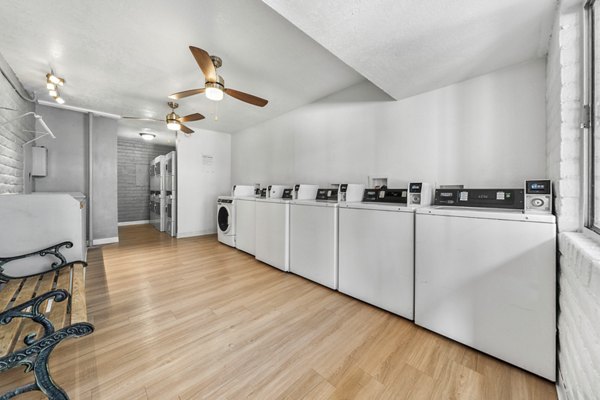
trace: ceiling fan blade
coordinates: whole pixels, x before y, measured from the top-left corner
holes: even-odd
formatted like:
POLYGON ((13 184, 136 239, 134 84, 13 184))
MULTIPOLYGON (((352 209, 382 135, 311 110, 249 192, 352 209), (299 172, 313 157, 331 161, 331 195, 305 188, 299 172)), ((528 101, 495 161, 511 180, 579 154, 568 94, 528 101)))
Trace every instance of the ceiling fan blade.
POLYGON ((194 131, 189 128, 186 126, 182 124, 181 125, 181 126, 180 130, 185 133, 188 134, 190 134, 194 132, 194 131))
POLYGON ((192 46, 188 46, 193 55, 198 65, 203 72, 203 73, 207 82, 217 82, 217 76, 216 69, 209 54, 205 50, 192 46))
POLYGON ((242 92, 235 90, 227 88, 228 89, 224 89, 224 92, 233 97, 237 99, 259 107, 264 107, 268 102, 267 100, 242 92))
POLYGON ((164 122, 164 120, 163 119, 147 118, 141 117, 125 116, 120 117, 123 119, 135 120, 146 121, 160 122, 164 122))
POLYGON ((206 88, 202 88, 200 89, 196 89, 188 90, 172 94, 168 96, 170 99, 174 99, 176 100, 188 97, 194 95, 204 93, 205 89, 206 88))
POLYGON ((201 120, 205 118, 202 114, 198 113, 193 113, 195 114, 192 114, 179 118, 179 122, 188 122, 201 120))

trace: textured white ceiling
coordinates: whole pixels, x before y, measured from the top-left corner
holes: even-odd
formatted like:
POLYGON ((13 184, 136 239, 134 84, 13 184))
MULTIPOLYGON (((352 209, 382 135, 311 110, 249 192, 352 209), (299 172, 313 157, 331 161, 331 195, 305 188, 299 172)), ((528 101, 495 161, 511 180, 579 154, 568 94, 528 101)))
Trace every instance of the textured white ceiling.
MULTIPOLYGON (((186 89, 202 87, 205 81, 187 46, 195 45, 223 58, 223 67, 218 71, 225 79, 226 86, 266 98, 271 102, 263 109, 227 97, 219 103, 211 102, 201 95, 180 100, 179 115, 198 112, 207 116, 205 120, 187 124, 192 128, 234 132, 276 116, 359 82, 365 79, 259 0, 182 0, 176 1, 154 0, 26 0, 2 0, 0 6, 0 51, 28 90, 34 90, 41 99, 50 100, 45 89, 45 75, 51 68, 68 82, 61 93, 69 105, 116 114, 163 118, 169 110, 166 104, 168 94, 186 89), (219 121, 213 120, 216 111, 219 121)), ((164 132, 162 123, 126 122, 120 132, 140 131, 144 127, 164 132)))
POLYGON ((546 54, 557 0, 382 0, 262 0, 338 57, 396 99, 403 98, 438 88, 546 54))

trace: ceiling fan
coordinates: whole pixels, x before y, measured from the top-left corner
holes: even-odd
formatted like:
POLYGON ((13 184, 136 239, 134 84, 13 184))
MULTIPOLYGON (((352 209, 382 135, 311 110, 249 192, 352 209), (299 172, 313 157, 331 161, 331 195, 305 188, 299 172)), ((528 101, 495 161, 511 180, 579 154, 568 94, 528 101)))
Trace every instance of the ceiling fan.
POLYGON ((166 122, 168 130, 180 130, 185 133, 190 134, 195 132, 183 124, 185 122, 189 122, 201 120, 205 118, 202 114, 196 113, 188 115, 181 117, 175 113, 175 109, 180 105, 174 102, 168 102, 167 105, 171 108, 171 112, 167 114, 164 120, 160 119, 125 116, 121 117, 125 119, 147 121, 166 122))
POLYGON ((205 88, 187 90, 170 95, 169 98, 177 100, 194 95, 204 93, 208 99, 216 101, 222 100, 225 93, 237 99, 256 106, 263 107, 269 102, 259 97, 225 87, 223 78, 217 74, 217 69, 222 66, 222 60, 217 56, 210 56, 205 50, 192 46, 188 46, 204 75, 205 79, 205 88))

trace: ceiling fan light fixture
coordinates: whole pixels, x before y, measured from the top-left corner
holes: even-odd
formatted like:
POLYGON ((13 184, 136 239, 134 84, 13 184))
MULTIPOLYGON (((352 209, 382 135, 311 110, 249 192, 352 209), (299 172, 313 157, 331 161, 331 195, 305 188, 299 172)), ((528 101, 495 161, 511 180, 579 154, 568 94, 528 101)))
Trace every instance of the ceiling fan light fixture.
POLYGON ((65 102, 65 101, 62 97, 58 96, 55 99, 55 101, 59 104, 64 104, 65 102))
POLYGON ((217 87, 213 87, 207 86, 205 92, 206 97, 210 100, 215 101, 220 101, 223 99, 224 95, 222 89, 221 89, 217 87))
POLYGON ((151 141, 155 139, 156 135, 152 133, 148 132, 142 132, 138 134, 142 137, 141 138, 147 141, 151 141))
POLYGON ((57 98, 58 96, 58 91, 55 89, 50 89, 49 91, 49 95, 54 98, 57 98))
POLYGON ((54 83, 48 82, 47 83, 47 88, 49 91, 52 90, 56 90, 56 85, 54 83))

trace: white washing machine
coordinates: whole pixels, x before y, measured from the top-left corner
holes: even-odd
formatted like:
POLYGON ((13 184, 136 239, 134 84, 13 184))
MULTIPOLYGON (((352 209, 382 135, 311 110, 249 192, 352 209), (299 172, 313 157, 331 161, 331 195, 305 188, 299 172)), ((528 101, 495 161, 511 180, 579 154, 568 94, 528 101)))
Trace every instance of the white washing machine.
POLYGON ((431 204, 431 191, 427 191, 430 185, 423 183, 410 183, 408 189, 374 189, 364 190, 363 202, 348 201, 340 205, 339 218, 339 291, 408 319, 414 319, 414 227, 416 206, 431 204), (408 205, 412 188, 412 195, 420 195, 413 198, 415 205, 408 205))
POLYGON ((243 185, 245 186, 236 185, 234 188, 235 200, 235 214, 236 248, 252 255, 255 255, 256 239, 256 203, 255 190, 254 186, 243 185))
POLYGON ((300 195, 291 205, 290 234, 290 271, 332 289, 337 289, 338 285, 338 208, 339 188, 318 189, 315 199, 302 199, 300 195))
POLYGON ((217 226, 218 240, 225 244, 236 248, 237 234, 236 218, 237 210, 237 198, 249 196, 254 193, 254 187, 245 185, 235 185, 232 190, 233 196, 219 196, 217 200, 217 226))
POLYGON ((415 269, 415 322, 419 325, 553 381, 555 380, 556 338, 556 230, 555 217, 550 214, 523 214, 523 189, 437 189, 435 195, 435 206, 419 209, 416 214, 415 269))
POLYGON ((217 200, 217 231, 218 239, 220 242, 232 247, 235 247, 235 219, 234 196, 219 196, 217 200))
POLYGON ((165 211, 166 223, 165 230, 171 237, 176 237, 177 232, 176 215, 177 215, 176 208, 177 203, 176 200, 176 192, 167 191, 166 196, 166 206, 165 204, 166 212, 165 211))
POLYGON ((269 187, 268 194, 272 197, 257 198, 255 202, 256 221, 255 248, 255 255, 256 259, 284 271, 289 271, 289 249, 290 199, 282 199, 283 192, 286 187, 279 185, 274 185, 269 187))

